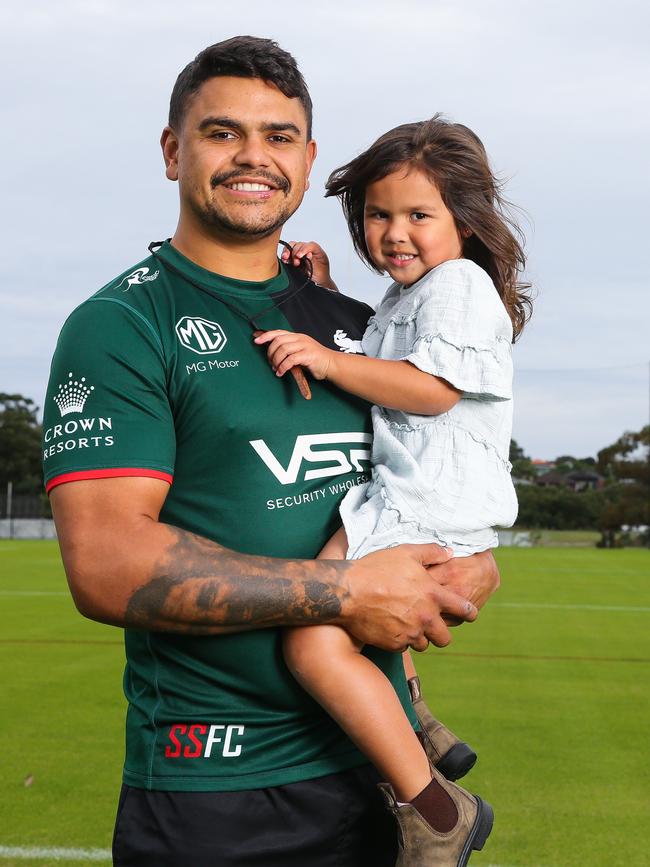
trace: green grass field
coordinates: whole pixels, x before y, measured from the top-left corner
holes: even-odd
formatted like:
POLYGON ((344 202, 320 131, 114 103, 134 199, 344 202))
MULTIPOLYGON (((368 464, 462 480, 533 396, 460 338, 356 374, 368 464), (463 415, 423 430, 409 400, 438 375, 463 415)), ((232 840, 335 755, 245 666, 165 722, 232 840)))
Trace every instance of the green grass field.
MULTIPOLYGON (((471 865, 507 867, 642 867, 650 864, 650 766, 648 726, 650 712, 650 552, 644 550, 534 549, 500 549, 498 556, 504 586, 474 625, 459 628, 449 649, 430 651, 417 659, 427 697, 439 716, 478 749, 480 760, 464 784, 494 804, 496 825, 484 851, 472 857, 471 865)), ((0 575, 2 690, 0 697, 0 865, 20 867, 98 863, 110 845, 122 756, 124 702, 120 691, 123 654, 120 631, 84 620, 73 608, 54 542, 0 542, 0 575), (24 858, 33 847, 88 850, 81 860, 49 855, 24 858)))
POLYGON ((517 532, 526 532, 530 534, 532 544, 536 547, 594 547, 602 535, 598 531, 590 530, 551 530, 529 529, 516 527, 512 529, 517 532))

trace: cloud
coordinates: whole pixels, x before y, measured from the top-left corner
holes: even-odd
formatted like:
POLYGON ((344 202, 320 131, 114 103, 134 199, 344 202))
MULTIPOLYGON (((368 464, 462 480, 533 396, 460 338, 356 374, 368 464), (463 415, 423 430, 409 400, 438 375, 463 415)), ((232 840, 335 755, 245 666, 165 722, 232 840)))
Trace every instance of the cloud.
MULTIPOLYGON (((4 157, 2 232, 6 247, 1 266, 0 316, 12 325, 0 358, 13 366, 5 387, 38 397, 42 393, 58 328, 71 308, 145 254, 147 242, 172 234, 176 220, 176 188, 163 178, 158 140, 166 115, 170 90, 181 67, 208 43, 246 32, 273 37, 297 57, 314 96, 320 153, 305 206, 288 224, 285 237, 315 237, 327 247, 342 286, 366 300, 377 301, 386 285, 355 260, 337 202, 321 199, 325 176, 391 126, 442 110, 479 132, 497 169, 509 179, 508 194, 529 213, 530 273, 539 290, 534 319, 515 352, 522 371, 553 366, 567 369, 642 362, 650 329, 650 313, 645 285, 646 203, 650 195, 650 178, 644 168, 650 144, 649 67, 646 39, 650 8, 633 0, 609 4, 522 0, 466 0, 464 4, 407 0, 397 8, 393 2, 335 2, 307 7, 301 2, 227 4, 190 0, 182 6, 162 0, 62 0, 56 4, 34 0, 28 4, 6 4, 0 9, 1 73, 12 88, 0 111, 4 157)), ((560 451, 586 454, 616 438, 615 426, 640 426, 647 418, 647 398, 631 373, 629 383, 600 389, 569 387, 567 375, 542 382, 521 379, 515 417, 521 444, 543 458, 560 451)))

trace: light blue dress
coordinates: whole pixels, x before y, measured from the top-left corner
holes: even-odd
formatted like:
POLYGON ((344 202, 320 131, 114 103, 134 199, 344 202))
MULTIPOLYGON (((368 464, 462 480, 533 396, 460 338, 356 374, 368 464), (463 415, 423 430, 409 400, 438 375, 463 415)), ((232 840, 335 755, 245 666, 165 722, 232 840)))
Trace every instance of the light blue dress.
POLYGON ((468 259, 444 261, 410 287, 392 284, 369 322, 361 344, 366 355, 384 359, 407 360, 421 370, 444 379, 464 394, 451 410, 437 416, 426 416, 373 406, 372 481, 349 491, 339 507, 349 542, 348 559, 355 559, 377 550, 407 542, 435 542, 453 548, 456 556, 466 556, 498 545, 496 527, 512 526, 517 514, 517 503, 508 460, 512 423, 512 323, 488 273, 468 259))

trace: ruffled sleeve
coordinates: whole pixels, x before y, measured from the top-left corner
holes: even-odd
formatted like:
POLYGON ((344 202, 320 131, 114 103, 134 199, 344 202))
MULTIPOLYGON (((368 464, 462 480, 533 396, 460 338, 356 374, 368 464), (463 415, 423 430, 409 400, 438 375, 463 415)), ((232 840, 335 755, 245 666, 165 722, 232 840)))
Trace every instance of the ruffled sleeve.
POLYGON ((512 398, 512 325, 504 306, 488 274, 473 262, 463 259, 446 262, 434 269, 415 287, 412 309, 414 319, 410 354, 402 357, 423 371, 442 378, 464 393, 465 397, 484 400, 507 400, 512 398))

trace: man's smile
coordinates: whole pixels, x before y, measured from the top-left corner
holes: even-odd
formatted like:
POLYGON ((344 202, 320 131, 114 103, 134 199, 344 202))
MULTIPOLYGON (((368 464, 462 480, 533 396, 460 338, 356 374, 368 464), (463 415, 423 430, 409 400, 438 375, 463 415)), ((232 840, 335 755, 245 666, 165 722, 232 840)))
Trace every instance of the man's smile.
POLYGON ((278 190, 277 186, 269 182, 265 179, 241 178, 237 178, 220 185, 224 187, 232 197, 240 200, 251 200, 262 201, 271 199, 278 190))
POLYGON ((237 182, 224 185, 229 189, 237 191, 270 191, 274 188, 267 184, 244 182, 237 182))
POLYGON ((264 200, 272 198, 276 192, 281 191, 286 195, 292 186, 286 178, 269 172, 244 174, 242 171, 236 172, 231 171, 215 175, 211 179, 212 188, 222 187, 227 190, 229 195, 235 196, 239 199, 253 199, 264 200))

